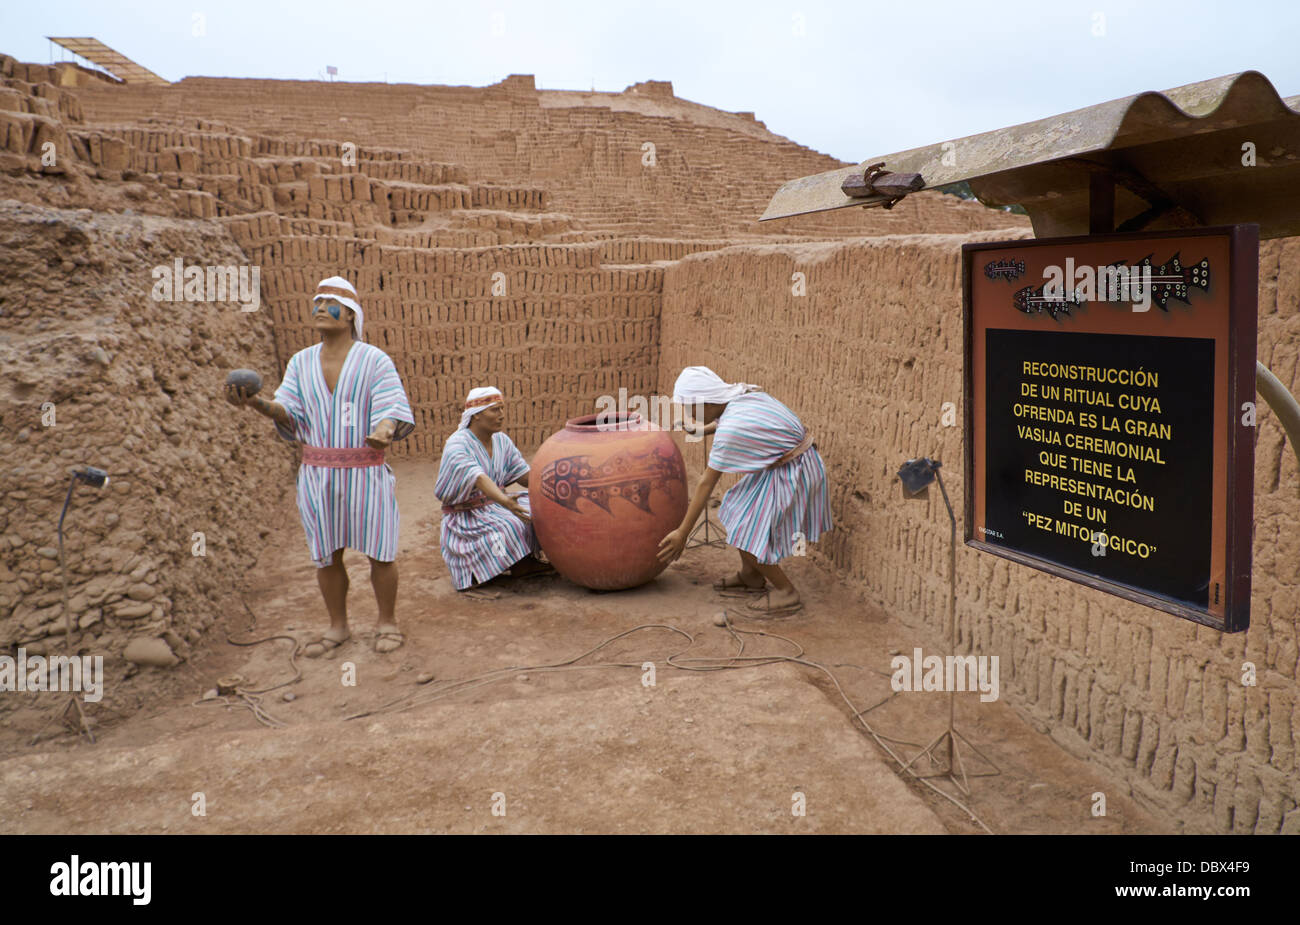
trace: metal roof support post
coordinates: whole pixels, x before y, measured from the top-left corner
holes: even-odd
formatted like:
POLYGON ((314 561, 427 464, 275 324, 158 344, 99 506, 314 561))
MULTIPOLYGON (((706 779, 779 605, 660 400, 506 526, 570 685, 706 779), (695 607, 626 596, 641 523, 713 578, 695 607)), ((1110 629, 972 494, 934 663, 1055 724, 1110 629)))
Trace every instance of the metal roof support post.
POLYGON ((1115 231, 1115 177, 1107 172, 1091 172, 1089 176, 1089 234, 1109 234, 1115 231))

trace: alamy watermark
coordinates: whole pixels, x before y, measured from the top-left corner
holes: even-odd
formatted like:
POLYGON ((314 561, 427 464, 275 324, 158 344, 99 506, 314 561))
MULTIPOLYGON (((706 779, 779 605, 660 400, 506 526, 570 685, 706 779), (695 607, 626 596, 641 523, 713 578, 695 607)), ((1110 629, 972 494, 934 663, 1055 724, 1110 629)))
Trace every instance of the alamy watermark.
POLYGON ((157 265, 151 271, 154 284, 151 294, 153 301, 180 302, 239 302, 244 312, 257 311, 260 305, 260 267, 243 265, 208 266, 184 265, 181 258, 175 258, 173 265, 157 265))
POLYGON ((668 395, 629 395, 626 388, 620 388, 617 396, 603 395, 597 398, 596 426, 618 428, 630 414, 637 414, 642 421, 665 430, 686 430, 686 442, 699 442, 705 437, 702 431, 705 402, 697 401, 685 405, 674 403, 668 395))
POLYGON ((16 656, 0 655, 0 692, 50 691, 57 692, 81 692, 86 702, 99 702, 103 694, 103 656, 27 656, 25 648, 19 647, 16 656))
POLYGON ((49 889, 52 896, 130 896, 134 905, 148 905, 151 900, 151 862, 105 862, 81 861, 79 856, 74 854, 69 861, 54 863, 49 870, 52 875, 49 889))
POLYGON ((1082 301, 1133 302, 1133 312, 1145 312, 1150 309, 1152 298, 1152 267, 1148 264, 1136 266, 1114 265, 1096 266, 1076 266, 1073 258, 1067 258, 1064 267, 1057 265, 1046 266, 1043 272, 1045 281, 1042 298, 1051 301, 1064 301, 1068 294, 1082 301))
POLYGON ((923 656, 922 648, 916 647, 911 657, 899 654, 891 659, 891 688, 897 692, 928 691, 980 691, 980 701, 985 702, 996 701, 999 696, 999 656, 971 655, 961 656, 951 655, 943 657, 936 655, 923 656))

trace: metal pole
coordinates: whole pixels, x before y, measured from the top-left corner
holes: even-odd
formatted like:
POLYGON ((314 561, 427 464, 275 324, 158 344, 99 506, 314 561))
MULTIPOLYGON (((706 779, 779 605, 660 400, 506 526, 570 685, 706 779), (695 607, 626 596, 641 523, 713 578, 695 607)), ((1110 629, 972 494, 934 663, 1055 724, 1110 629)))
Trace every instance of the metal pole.
POLYGON ((1300 403, 1267 367, 1257 360, 1256 369, 1256 390, 1278 417, 1290 442, 1298 462, 1300 462, 1300 403))
MULTIPOLYGON (((78 480, 77 475, 72 475, 58 523, 57 530, 60 574, 62 586, 62 598, 65 623, 65 650, 70 664, 73 657, 72 638, 72 617, 69 605, 64 547, 63 526, 73 492, 78 480)), ((79 732, 84 732, 91 743, 95 743, 94 735, 79 702, 77 701, 76 692, 72 692, 68 703, 62 712, 64 716, 71 710, 75 710, 79 721, 79 732)))
MULTIPOLYGON (((934 471, 946 507, 950 517, 950 554, 949 581, 950 589, 948 613, 948 636, 950 655, 956 656, 955 602, 956 576, 955 570, 956 556, 956 519, 937 464, 934 471)), ((949 740, 948 744, 949 758, 949 769, 954 768, 955 712, 955 689, 949 689, 949 740)))
MULTIPOLYGON (((68 591, 65 564, 63 530, 64 521, 77 480, 74 475, 70 481, 58 523, 57 529, 60 573, 63 589, 63 607, 66 633, 64 645, 71 646, 72 629, 71 616, 68 599, 68 591)), ((71 655, 70 649, 67 654, 71 655)))

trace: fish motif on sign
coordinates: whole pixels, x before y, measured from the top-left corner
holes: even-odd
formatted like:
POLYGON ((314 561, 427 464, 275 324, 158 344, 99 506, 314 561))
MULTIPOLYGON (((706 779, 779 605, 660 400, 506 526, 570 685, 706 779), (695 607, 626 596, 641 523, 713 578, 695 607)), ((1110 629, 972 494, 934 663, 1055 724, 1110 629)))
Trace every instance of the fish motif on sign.
POLYGON ((1071 311, 1082 307, 1085 302, 1076 291, 1070 293, 1064 298, 1052 298, 1043 295, 1045 286, 1031 287, 1020 289, 1014 296, 1015 305, 1018 310, 1026 314, 1048 312, 1054 320, 1060 315, 1069 315, 1071 311))
POLYGON ((684 462, 677 456, 664 456, 651 451, 635 455, 625 452, 616 453, 598 465, 593 465, 588 456, 572 456, 555 460, 544 467, 541 473, 541 492, 545 498, 576 512, 578 500, 587 500, 609 513, 612 500, 620 497, 647 513, 651 513, 650 496, 655 489, 670 491, 675 484, 685 484, 684 462))
POLYGON ((1210 275, 1210 267, 1208 257, 1190 266, 1184 266, 1180 260, 1180 254, 1176 253, 1171 259, 1156 268, 1150 255, 1134 266, 1139 267, 1150 267, 1152 291, 1152 301, 1163 311, 1168 311, 1168 303, 1171 298, 1190 305, 1188 297, 1190 288, 1195 287, 1204 291, 1208 290, 1210 275))
MULTIPOLYGON (((1165 312, 1169 311, 1168 304, 1171 299, 1190 305, 1189 293, 1193 288, 1208 291, 1210 279, 1210 264, 1207 257, 1189 266, 1182 264, 1179 253, 1175 253, 1168 261, 1156 267, 1150 255, 1127 268, 1132 277, 1123 277, 1114 296, 1101 295, 1103 284, 1099 269, 1097 278, 1077 287, 1063 298, 1044 295, 1045 286, 1023 288, 1015 293, 1013 299, 1016 310, 1028 314, 1048 312, 1054 320, 1061 315, 1069 316, 1071 312, 1098 298, 1104 301, 1121 301, 1136 300, 1143 296, 1143 286, 1149 282, 1151 302, 1165 312)), ((1123 267, 1127 261, 1120 260, 1108 266, 1123 267)))
POLYGON ((1000 277, 1012 282, 1025 273, 1025 261, 1008 258, 1003 260, 992 261, 985 265, 984 272, 987 278, 994 280, 1000 277))

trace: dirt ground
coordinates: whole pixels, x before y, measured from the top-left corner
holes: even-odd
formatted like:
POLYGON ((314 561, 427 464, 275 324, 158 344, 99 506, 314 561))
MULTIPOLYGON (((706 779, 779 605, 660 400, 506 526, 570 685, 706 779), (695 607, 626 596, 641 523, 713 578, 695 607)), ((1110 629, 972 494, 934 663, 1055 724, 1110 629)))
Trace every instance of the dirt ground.
MULTIPOLYGON (((377 615, 363 556, 349 552, 351 640, 330 659, 299 659, 297 682, 286 639, 241 648, 216 642, 205 656, 172 669, 143 668, 135 701, 96 711, 98 743, 93 746, 60 729, 28 745, 64 695, 23 694, 30 702, 10 715, 0 739, 0 833, 981 833, 1151 833, 1176 832, 1176 821, 1156 819, 1128 798, 1126 785, 1065 752, 1002 701, 981 704, 976 693, 958 695, 957 726, 1002 771, 972 780, 969 798, 940 778, 933 783, 959 799, 960 807, 906 775, 855 719, 829 676, 815 668, 786 661, 711 672, 676 669, 666 659, 689 648, 688 657, 745 655, 796 654, 827 667, 884 742, 907 758, 946 728, 947 694, 891 692, 890 652, 943 646, 860 599, 807 559, 792 561, 788 571, 808 602, 803 614, 778 620, 753 620, 740 601, 716 596, 709 584, 734 566, 735 552, 721 548, 694 548, 649 586, 625 592, 595 594, 555 576, 499 581, 492 601, 455 593, 439 554, 434 462, 395 464, 402 519, 399 610, 407 645, 382 656, 368 646, 377 615), (257 696, 269 728, 240 700, 201 701, 218 677, 245 676, 251 689, 278 688, 257 696), (583 655, 613 636, 652 623, 565 668, 547 668, 583 655), (1096 790, 1107 796, 1107 816, 1090 815, 1096 790), (737 634, 713 623, 725 609, 737 634)), ((226 630, 238 641, 283 634, 306 638, 327 624, 291 494, 279 510, 249 513, 275 527, 270 547, 244 596, 251 611, 229 614, 226 630)), ((984 769, 978 757, 967 752, 968 770, 984 769)), ((123 671, 105 671, 110 690, 123 671)))

